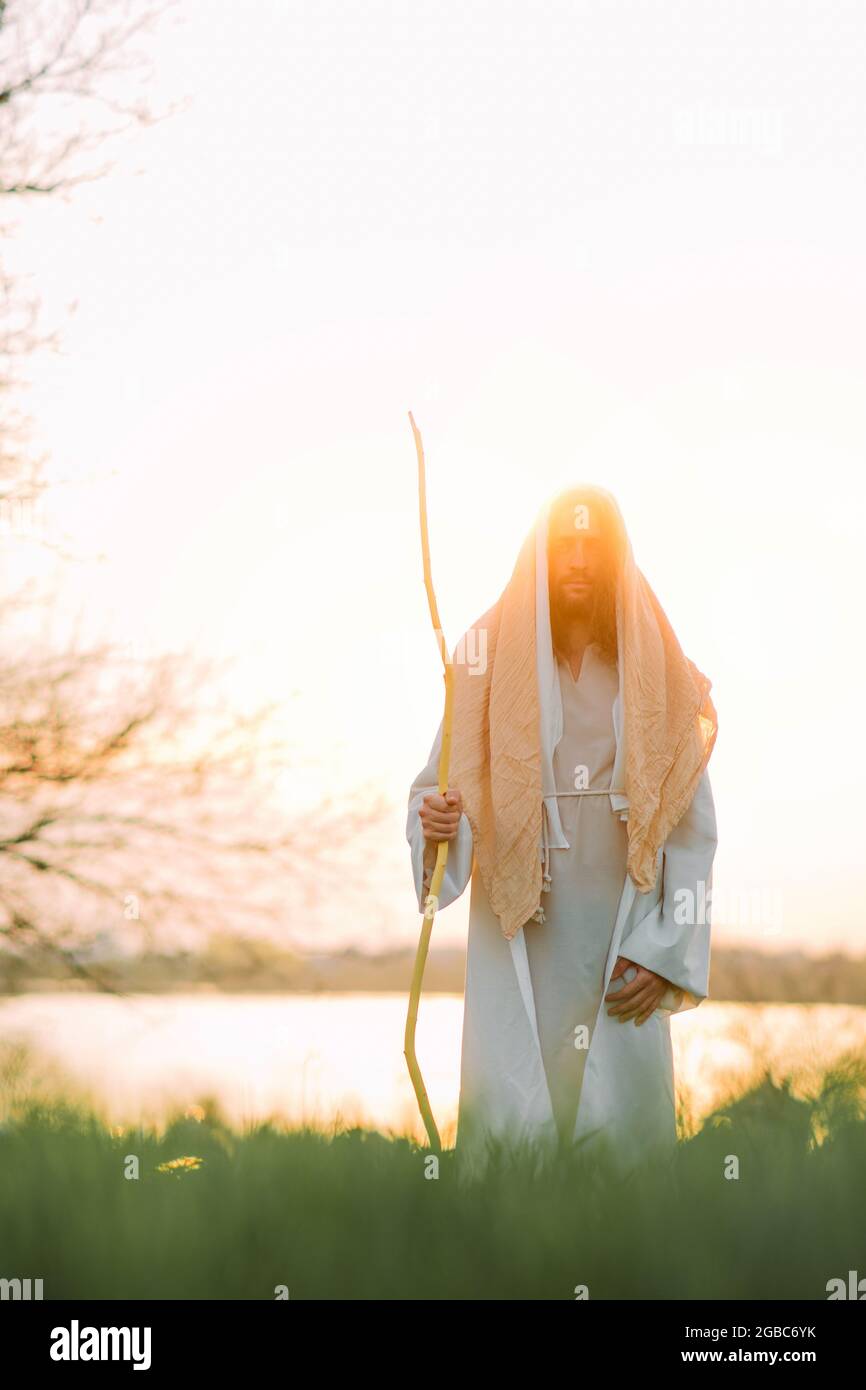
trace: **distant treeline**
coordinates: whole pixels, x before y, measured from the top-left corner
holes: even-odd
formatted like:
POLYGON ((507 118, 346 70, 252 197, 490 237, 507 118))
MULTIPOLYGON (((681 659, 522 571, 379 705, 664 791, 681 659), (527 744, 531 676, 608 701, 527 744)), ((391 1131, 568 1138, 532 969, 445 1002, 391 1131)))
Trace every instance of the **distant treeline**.
MULTIPOLYGON (((353 949, 331 954, 300 955, 266 939, 214 934, 199 952, 147 953, 124 957, 88 950, 73 952, 42 948, 19 956, 0 950, 0 993, 9 994, 63 988, 105 989, 122 992, 175 992, 199 988, 241 992, 407 992, 414 954, 412 948, 370 955, 353 949)), ((712 956, 710 997, 718 1001, 866 1004, 866 957, 850 957, 840 952, 817 958, 793 951, 772 954, 743 948, 716 948, 712 956)), ((456 948, 431 950, 425 975, 426 993, 461 993, 464 985, 465 951, 456 948)))

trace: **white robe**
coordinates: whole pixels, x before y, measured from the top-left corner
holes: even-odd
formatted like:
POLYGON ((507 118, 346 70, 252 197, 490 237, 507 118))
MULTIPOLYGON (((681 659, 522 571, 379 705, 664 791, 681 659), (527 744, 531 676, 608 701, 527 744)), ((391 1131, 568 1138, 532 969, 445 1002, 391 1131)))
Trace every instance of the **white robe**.
MULTIPOLYGON (((626 873, 627 831, 620 808, 628 802, 617 796, 555 797, 560 816, 546 814, 552 799, 546 795, 544 821, 548 834, 551 890, 542 894, 544 922, 528 921, 509 943, 492 911, 479 872, 473 872, 472 831, 465 813, 450 847, 438 910, 446 908, 471 884, 457 1150, 464 1172, 483 1168, 489 1139, 528 1140, 554 1148, 563 1133, 605 1154, 608 1165, 625 1174, 651 1157, 670 1155, 676 1143, 674 1077, 669 1018, 707 997, 710 954, 709 896, 717 836, 712 794, 707 771, 703 772, 690 808, 659 851, 657 883, 650 893, 638 893, 626 873), (676 985, 642 1026, 609 1016, 604 998, 619 954, 653 970, 676 985), (689 889, 696 911, 686 911, 676 893, 689 889)), ((616 673, 590 646, 576 681, 566 663, 555 660, 563 716, 550 760, 556 794, 574 787, 574 767, 586 766, 591 790, 615 788, 622 761, 621 697, 616 673)), ((424 872, 424 835, 418 813, 425 794, 437 790, 441 723, 427 762, 410 789, 406 830, 419 908, 423 911, 430 876, 424 872)))

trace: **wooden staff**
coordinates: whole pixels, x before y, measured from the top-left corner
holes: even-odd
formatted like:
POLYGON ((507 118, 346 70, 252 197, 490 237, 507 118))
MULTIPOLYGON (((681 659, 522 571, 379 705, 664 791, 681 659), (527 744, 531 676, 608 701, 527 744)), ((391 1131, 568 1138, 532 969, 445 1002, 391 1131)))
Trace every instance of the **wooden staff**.
MULTIPOLYGON (((415 1052, 415 1032, 424 972, 438 899, 447 861, 449 841, 443 840, 438 843, 435 864, 425 905, 421 932, 416 954, 410 990, 404 1041, 404 1053, 421 1115, 432 1149, 437 1153, 441 1152, 441 1142, 415 1052)), ((419 507, 424 580, 431 618, 444 667, 445 701, 441 748, 438 767, 438 788, 441 796, 447 791, 452 732, 453 702, 453 667, 442 632, 431 574, 427 517, 425 463, 421 437, 410 410, 409 417, 415 441, 418 464, 419 507)))

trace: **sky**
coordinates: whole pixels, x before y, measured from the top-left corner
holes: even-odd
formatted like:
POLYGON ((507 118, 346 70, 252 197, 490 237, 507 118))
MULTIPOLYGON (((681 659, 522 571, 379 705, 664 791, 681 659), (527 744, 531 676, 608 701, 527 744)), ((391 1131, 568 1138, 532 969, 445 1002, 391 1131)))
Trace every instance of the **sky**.
MULTIPOLYGON (((152 109, 180 105, 163 122, 112 141, 110 174, 69 194, 18 205, 6 265, 30 279, 62 348, 28 363, 28 405, 56 487, 46 502, 46 526, 77 555, 73 565, 34 553, 33 567, 55 566, 68 620, 147 652, 189 646, 232 662, 225 685, 240 707, 276 700, 298 755, 281 780, 287 818, 326 794, 383 791, 393 802, 372 868, 368 912, 286 926, 287 938, 372 950, 414 942, 419 922, 404 834, 407 790, 426 761, 442 712, 443 682, 422 581, 412 411, 425 443, 433 578, 449 645, 499 597, 539 505, 555 490, 585 479, 616 495, 636 553, 686 652, 712 680, 720 731, 709 769, 720 831, 714 874, 714 940, 774 949, 866 951, 866 918, 861 899, 864 754, 855 719, 866 670, 861 640, 866 246, 864 15, 855 3, 521 3, 305 4, 260 0, 243 14, 223 0, 186 0, 139 46, 154 66, 144 92, 152 109)), ((453 945, 465 937, 469 894, 436 919, 436 942, 453 945)))

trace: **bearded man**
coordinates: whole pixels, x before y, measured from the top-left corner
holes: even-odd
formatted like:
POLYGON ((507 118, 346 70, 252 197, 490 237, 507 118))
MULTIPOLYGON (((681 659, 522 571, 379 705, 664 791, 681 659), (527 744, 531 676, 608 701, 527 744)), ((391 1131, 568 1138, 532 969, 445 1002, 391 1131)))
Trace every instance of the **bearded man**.
POLYGON ((669 1016, 696 1006, 709 992, 711 870, 718 837, 707 764, 718 732, 709 680, 686 658, 653 591, 635 563, 623 519, 611 494, 585 485, 560 494, 541 508, 501 597, 461 639, 454 653, 454 720, 449 788, 443 797, 437 792, 442 726, 409 795, 407 831, 419 908, 423 911, 439 842, 450 845, 438 906, 445 909, 471 883, 457 1150, 469 1167, 486 1159, 492 1138, 602 1148, 610 1166, 625 1174, 652 1157, 670 1155, 676 1142, 674 1075, 669 1016))

